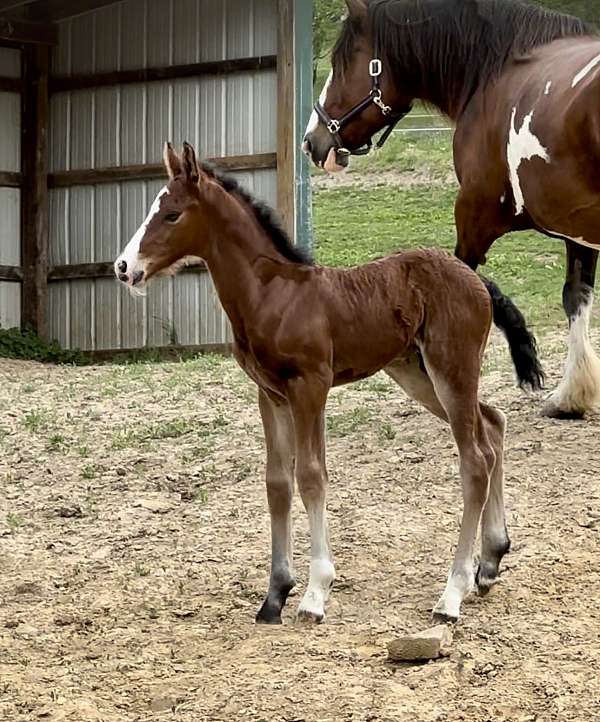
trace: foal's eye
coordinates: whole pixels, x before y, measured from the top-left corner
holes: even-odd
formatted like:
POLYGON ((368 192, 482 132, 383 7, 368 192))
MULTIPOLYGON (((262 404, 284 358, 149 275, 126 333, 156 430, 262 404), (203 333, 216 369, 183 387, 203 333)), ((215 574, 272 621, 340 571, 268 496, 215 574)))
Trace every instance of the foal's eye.
POLYGON ((181 214, 176 212, 172 212, 174 213, 170 213, 165 216, 165 220, 170 223, 174 223, 177 222, 180 217, 181 214))

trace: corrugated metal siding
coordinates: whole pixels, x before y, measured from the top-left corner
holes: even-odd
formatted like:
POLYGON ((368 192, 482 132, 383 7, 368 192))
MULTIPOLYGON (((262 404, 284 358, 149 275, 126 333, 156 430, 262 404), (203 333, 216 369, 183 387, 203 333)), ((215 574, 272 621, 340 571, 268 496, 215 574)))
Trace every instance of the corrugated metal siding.
MULTIPOLYGON (((21 168, 21 103, 20 94, 14 93, 0 92, 0 170, 5 171, 18 172, 21 168)), ((0 265, 18 266, 21 262, 21 232, 20 189, 0 187, 0 265)), ((19 326, 21 315, 21 285, 15 282, 0 282, 0 327, 19 326)), ((21 53, 17 50, 6 48, 0 48, 0 75, 7 77, 18 78, 21 74, 21 53)))
MULTIPOLYGON (((192 142, 204 157, 276 152, 277 77, 274 71, 210 77, 60 93, 51 98, 50 169, 54 171, 161 162, 163 141, 192 142)), ((60 23, 60 42, 52 62, 54 74, 101 72, 225 59, 277 53, 277 1, 273 0, 130 0, 60 23)), ((160 280, 150 287, 147 298, 134 298, 110 280, 60 282, 50 285, 50 320, 53 333, 65 346, 87 348, 132 348, 147 345, 224 343, 231 339, 229 327, 207 273, 160 280)), ((138 227, 162 183, 134 181, 115 184, 52 190, 50 194, 50 264, 63 264, 113 260, 138 227)), ((239 175, 241 180, 261 198, 276 204, 276 170, 263 170, 239 175)))

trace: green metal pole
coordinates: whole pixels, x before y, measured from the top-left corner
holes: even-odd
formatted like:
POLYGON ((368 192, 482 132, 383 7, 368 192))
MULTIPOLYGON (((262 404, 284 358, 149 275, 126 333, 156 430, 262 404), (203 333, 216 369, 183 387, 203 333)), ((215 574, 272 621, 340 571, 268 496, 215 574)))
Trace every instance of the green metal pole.
POLYGON ((313 13, 313 0, 295 0, 295 56, 296 78, 296 181, 296 242, 303 247, 312 248, 313 242, 312 219, 312 197, 309 160, 300 150, 305 130, 312 110, 313 100, 313 37, 312 33, 313 13))

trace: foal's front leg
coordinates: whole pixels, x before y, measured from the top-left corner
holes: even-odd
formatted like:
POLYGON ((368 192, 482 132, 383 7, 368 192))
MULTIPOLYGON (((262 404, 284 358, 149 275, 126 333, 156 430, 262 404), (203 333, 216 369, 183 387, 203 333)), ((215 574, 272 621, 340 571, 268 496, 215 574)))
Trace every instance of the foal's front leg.
POLYGON ((256 617, 257 623, 281 624, 281 613, 290 591, 294 586, 291 517, 291 507, 293 495, 294 447, 294 428, 292 415, 287 402, 272 400, 262 389, 259 393, 259 405, 264 428, 267 452, 266 482, 268 501, 271 519, 272 559, 269 589, 265 600, 256 617))
POLYGON ((309 584, 298 610, 299 621, 321 622, 325 614, 325 604, 335 577, 335 571, 331 556, 329 543, 326 510, 326 491, 328 480, 326 466, 325 433, 325 407, 329 385, 321 379, 300 379, 293 381, 290 385, 290 400, 294 417, 296 448, 296 477, 300 493, 308 515, 311 540, 311 558, 309 584))

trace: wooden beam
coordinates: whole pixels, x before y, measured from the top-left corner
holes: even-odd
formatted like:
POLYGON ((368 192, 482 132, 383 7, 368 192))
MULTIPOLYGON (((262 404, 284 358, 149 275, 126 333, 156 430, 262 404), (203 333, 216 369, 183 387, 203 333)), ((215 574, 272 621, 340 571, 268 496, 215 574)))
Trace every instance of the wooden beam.
POLYGON ((22 14, 23 9, 26 5, 30 5, 36 0, 20 0, 20 2, 17 0, 0 0, 0 13, 10 12, 11 15, 22 14))
POLYGON ((26 3, 28 16, 33 18, 44 17, 56 21, 87 12, 99 9, 105 6, 117 4, 118 0, 33 0, 26 3))
POLYGON ((52 78, 50 86, 51 93, 107 86, 112 86, 136 83, 143 83, 210 75, 218 75, 252 71, 268 70, 277 67, 277 56, 269 55, 255 57, 177 65, 145 69, 117 71, 97 74, 58 76, 52 78))
MULTIPOLYGON (((140 165, 79 170, 61 171, 49 175, 48 184, 50 188, 70 187, 76 185, 92 185, 102 183, 113 183, 131 180, 148 180, 166 178, 166 172, 163 164, 150 164, 148 165, 140 165)), ((216 158, 209 161, 223 170, 235 171, 273 168, 277 167, 277 156, 274 152, 254 155, 235 156, 216 158)))
POLYGON ((0 187, 20 187, 23 182, 23 178, 21 173, 15 172, 10 172, 0 171, 0 187))
POLYGON ((0 40, 30 44, 56 45, 58 41, 58 34, 56 26, 50 23, 34 23, 5 16, 0 16, 0 40))
POLYGON ((3 12, 9 11, 13 12, 20 9, 29 4, 35 2, 35 0, 0 0, 0 12, 5 13, 3 12))
POLYGON ((294 0, 278 0, 278 58, 277 139, 277 206, 284 226, 291 238, 295 238, 295 79, 294 56, 294 0))
MULTIPOLYGON (((50 268, 48 272, 48 282, 55 282, 72 280, 91 279, 115 278, 113 261, 105 262, 55 266, 50 268)), ((204 273, 208 270, 204 263, 183 268, 179 273, 193 274, 204 273)))
POLYGON ((17 266, 10 266, 0 265, 0 281, 10 281, 19 282, 23 280, 23 275, 22 268, 17 266))
POLYGON ((20 93, 22 89, 22 84, 20 78, 14 78, 10 77, 0 76, 0 91, 20 93))
POLYGON ((48 82, 50 62, 50 48, 46 45, 25 46, 24 52, 24 88, 22 106, 22 163, 23 175, 22 198, 22 256, 23 270, 22 323, 33 328, 42 338, 46 337, 47 327, 46 316, 47 300, 48 250, 48 225, 47 150, 49 107, 48 82))

